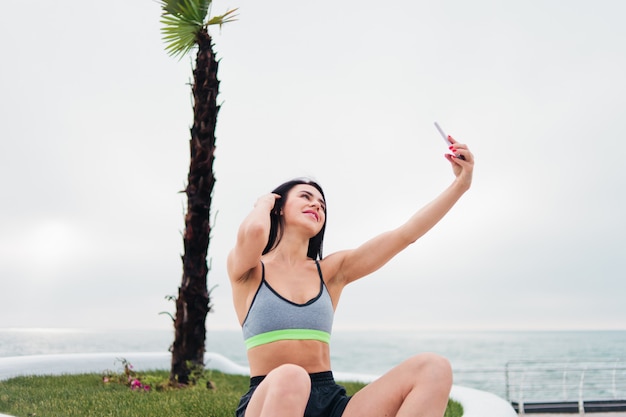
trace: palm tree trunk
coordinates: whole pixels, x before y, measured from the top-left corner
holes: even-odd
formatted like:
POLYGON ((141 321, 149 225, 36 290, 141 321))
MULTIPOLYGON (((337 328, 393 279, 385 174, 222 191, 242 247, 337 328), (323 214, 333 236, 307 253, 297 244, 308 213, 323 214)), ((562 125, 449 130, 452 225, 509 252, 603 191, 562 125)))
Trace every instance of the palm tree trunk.
POLYGON ((192 90, 194 99, 194 118, 190 142, 190 163, 187 186, 185 191, 187 196, 187 212, 185 218, 183 269, 182 281, 176 302, 175 331, 175 340, 172 346, 172 357, 170 379, 171 383, 188 384, 191 368, 204 367, 205 340, 206 336, 206 317, 211 308, 207 280, 208 269, 207 258, 211 230, 210 213, 215 176, 213 170, 215 143, 215 129, 219 107, 216 103, 219 87, 217 76, 218 66, 212 47, 212 39, 205 28, 198 33, 198 49, 192 90))

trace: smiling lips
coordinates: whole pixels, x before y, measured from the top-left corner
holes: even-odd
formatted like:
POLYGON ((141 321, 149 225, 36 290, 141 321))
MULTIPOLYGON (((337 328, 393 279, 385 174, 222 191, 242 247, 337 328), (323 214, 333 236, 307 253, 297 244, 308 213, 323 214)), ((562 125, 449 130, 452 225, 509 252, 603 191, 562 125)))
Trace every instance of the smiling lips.
POLYGON ((319 221, 319 217, 318 213, 317 213, 314 211, 308 210, 303 213, 308 214, 310 214, 314 216, 316 221, 319 221))

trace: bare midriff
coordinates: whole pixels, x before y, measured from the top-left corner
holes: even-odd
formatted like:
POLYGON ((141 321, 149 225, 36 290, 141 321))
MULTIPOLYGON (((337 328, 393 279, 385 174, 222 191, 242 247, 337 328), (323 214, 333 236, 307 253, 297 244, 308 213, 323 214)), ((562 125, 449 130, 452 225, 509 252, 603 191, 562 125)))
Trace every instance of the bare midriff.
POLYGON ((330 361, 330 353, 329 344, 314 340, 282 340, 254 347, 248 350, 247 354, 250 367, 250 376, 257 376, 267 375, 270 371, 284 364, 294 364, 302 367, 309 373, 323 372, 331 370, 330 361))

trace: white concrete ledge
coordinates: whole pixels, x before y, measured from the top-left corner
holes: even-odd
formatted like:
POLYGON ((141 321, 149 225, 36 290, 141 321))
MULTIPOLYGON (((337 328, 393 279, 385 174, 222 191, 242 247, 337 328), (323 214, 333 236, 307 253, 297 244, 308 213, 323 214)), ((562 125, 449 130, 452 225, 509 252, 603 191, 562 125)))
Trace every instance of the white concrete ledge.
POLYGON ((454 385, 450 394, 450 398, 462 404, 464 412, 462 417, 517 417, 518 415, 510 403, 494 394, 488 392, 466 387, 454 385))
MULTIPOLYGON (((64 354, 23 356, 0 358, 0 381, 16 376, 25 375, 49 375, 95 373, 101 373, 107 370, 120 371, 122 366, 119 359, 126 359, 138 370, 169 369, 171 357, 170 352, 113 352, 108 353, 64 354)), ((238 365, 218 353, 206 353, 205 358, 205 363, 208 368, 232 374, 249 375, 248 367, 238 365)))
MULTIPOLYGON (((0 358, 0 381, 18 376, 31 375, 51 375, 93 373, 102 373, 108 370, 120 372, 122 366, 118 359, 123 358, 131 362, 136 370, 169 369, 171 357, 170 352, 120 352, 108 353, 43 355, 10 357, 0 358)), ((502 398, 487 392, 465 387, 454 385, 449 397, 462 404, 464 411, 463 417, 517 417, 516 413, 512 406, 502 398)), ((206 353, 205 362, 207 368, 230 374, 249 375, 249 369, 233 362, 218 353, 206 353)), ((375 380, 377 376, 373 375, 339 372, 334 372, 335 379, 345 381, 355 381, 367 383, 375 380)), ((1 413, 0 417, 10 417, 1 413)))

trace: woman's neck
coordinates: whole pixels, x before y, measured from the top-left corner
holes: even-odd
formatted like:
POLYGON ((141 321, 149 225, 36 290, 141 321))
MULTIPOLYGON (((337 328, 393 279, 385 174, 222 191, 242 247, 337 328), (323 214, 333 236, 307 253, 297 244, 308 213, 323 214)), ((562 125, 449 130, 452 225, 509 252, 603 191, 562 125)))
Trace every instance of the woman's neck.
POLYGON ((305 241, 293 239, 288 236, 283 236, 278 246, 264 256, 265 259, 269 261, 277 261, 291 265, 294 265, 310 259, 307 255, 308 251, 308 239, 305 241))

